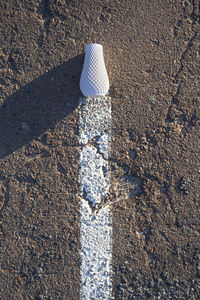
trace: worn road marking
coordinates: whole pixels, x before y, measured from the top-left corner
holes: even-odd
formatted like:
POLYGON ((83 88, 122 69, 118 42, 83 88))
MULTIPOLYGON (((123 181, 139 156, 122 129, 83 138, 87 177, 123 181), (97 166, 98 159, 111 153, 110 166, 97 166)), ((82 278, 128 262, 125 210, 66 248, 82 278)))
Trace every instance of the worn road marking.
POLYGON ((101 207, 101 200, 108 196, 110 187, 109 176, 109 167, 108 160, 110 152, 111 124, 111 101, 109 97, 102 97, 100 98, 84 98, 80 99, 79 121, 79 142, 81 147, 79 177, 81 202, 80 203, 80 226, 81 248, 81 283, 80 296, 81 300, 85 299, 90 300, 103 299, 108 300, 112 299, 112 266, 111 262, 112 256, 112 221, 109 206, 101 207))

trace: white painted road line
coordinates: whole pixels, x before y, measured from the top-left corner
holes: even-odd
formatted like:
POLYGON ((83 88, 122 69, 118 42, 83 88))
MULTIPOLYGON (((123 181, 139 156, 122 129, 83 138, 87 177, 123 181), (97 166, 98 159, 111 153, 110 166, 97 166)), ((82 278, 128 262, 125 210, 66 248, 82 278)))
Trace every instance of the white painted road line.
POLYGON ((81 249, 81 281, 80 296, 81 300, 85 299, 90 300, 103 299, 108 300, 112 299, 112 221, 109 207, 101 207, 101 201, 108 195, 110 187, 108 158, 110 153, 111 123, 111 101, 109 97, 103 97, 99 98, 86 98, 80 99, 79 122, 79 142, 81 147, 79 177, 81 202, 80 205, 80 227, 81 249))

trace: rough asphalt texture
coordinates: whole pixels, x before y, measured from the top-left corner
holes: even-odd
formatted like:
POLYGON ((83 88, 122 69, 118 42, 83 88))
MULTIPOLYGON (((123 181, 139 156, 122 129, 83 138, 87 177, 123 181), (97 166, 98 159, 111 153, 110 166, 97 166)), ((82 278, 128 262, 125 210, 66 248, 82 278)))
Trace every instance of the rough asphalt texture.
POLYGON ((199 160, 199 108, 200 104, 199 77, 199 0, 191 0, 93 1, 35 0, 0 0, 0 84, 1 95, 0 120, 0 210, 1 215, 0 232, 1 236, 0 253, 0 299, 79 299, 80 277, 80 259, 78 177, 79 154, 78 135, 78 120, 79 82, 83 61, 84 48, 87 43, 98 42, 103 44, 107 67, 111 85, 110 92, 112 99, 112 156, 110 160, 113 186, 125 187, 123 191, 116 187, 110 200, 113 214, 113 299, 200 299, 199 198, 200 191, 199 184, 200 169, 199 160))

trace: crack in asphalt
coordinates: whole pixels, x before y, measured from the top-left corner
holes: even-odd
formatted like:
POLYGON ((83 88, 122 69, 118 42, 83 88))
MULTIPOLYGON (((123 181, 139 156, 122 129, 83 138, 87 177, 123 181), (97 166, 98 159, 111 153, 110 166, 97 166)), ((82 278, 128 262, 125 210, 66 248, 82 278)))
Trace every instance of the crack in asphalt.
POLYGON ((174 77, 174 78, 176 82, 177 84, 179 79, 178 77, 182 71, 183 69, 183 62, 185 59, 185 57, 187 53, 193 45, 193 43, 197 35, 197 32, 195 32, 191 39, 189 41, 187 46, 185 50, 182 54, 180 58, 180 66, 175 76, 174 77))
POLYGON ((109 158, 106 158, 104 154, 104 153, 101 152, 100 147, 100 143, 98 143, 99 138, 103 137, 101 136, 103 135, 98 135, 94 137, 85 144, 83 143, 80 144, 81 151, 85 146, 92 146, 96 149, 98 154, 101 155, 104 160, 109 161, 109 158))
MULTIPOLYGON (((94 205, 93 205, 92 201, 88 198, 88 195, 86 190, 84 186, 83 189, 83 199, 88 202, 90 208, 93 214, 95 211, 96 213, 102 208, 109 197, 109 195, 105 196, 101 196, 101 202, 94 205)), ((94 137, 85 144, 82 144, 80 145, 81 149, 87 146, 91 146, 95 148, 97 152, 102 158, 103 160, 108 162, 110 160, 105 157, 104 153, 101 152, 100 147, 100 143, 98 143, 99 138, 103 137, 101 136, 103 135, 98 135, 94 137)), ((101 166, 105 178, 109 171, 109 166, 105 167, 106 166, 101 166)))
POLYGON ((182 54, 180 58, 180 66, 177 72, 174 77, 176 83, 178 83, 176 90, 175 95, 172 96, 170 105, 169 106, 166 116, 165 121, 166 124, 171 119, 170 117, 170 113, 172 109, 173 104, 177 104, 182 82, 182 79, 179 78, 181 73, 182 73, 183 69, 183 62, 185 59, 186 55, 191 48, 194 44, 194 41, 197 36, 197 32, 194 33, 194 34, 188 43, 188 44, 185 50, 182 54))

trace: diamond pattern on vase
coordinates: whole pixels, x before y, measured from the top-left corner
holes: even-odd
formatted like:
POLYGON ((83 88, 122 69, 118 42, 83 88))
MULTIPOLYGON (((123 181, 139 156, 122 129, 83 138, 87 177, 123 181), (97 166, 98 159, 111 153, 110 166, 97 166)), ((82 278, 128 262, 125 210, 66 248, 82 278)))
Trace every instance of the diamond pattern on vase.
POLYGON ((85 55, 84 64, 81 76, 80 84, 80 88, 84 96, 89 97, 105 96, 107 93, 109 89, 109 81, 104 61, 103 53, 103 49, 102 45, 98 44, 90 44, 86 46, 86 50, 85 55))

